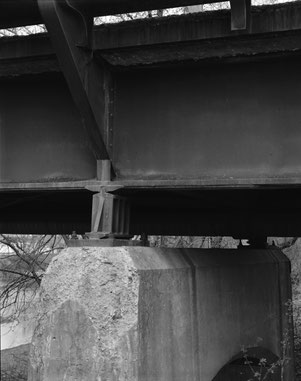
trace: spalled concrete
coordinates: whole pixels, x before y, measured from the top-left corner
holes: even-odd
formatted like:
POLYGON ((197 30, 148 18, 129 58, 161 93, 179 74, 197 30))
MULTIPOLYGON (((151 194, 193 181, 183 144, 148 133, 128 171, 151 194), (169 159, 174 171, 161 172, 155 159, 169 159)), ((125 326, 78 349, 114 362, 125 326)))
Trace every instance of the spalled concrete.
POLYGON ((132 343, 137 343, 134 338, 137 331, 138 289, 138 275, 133 262, 124 248, 106 249, 81 248, 83 249, 68 249, 54 259, 48 270, 42 285, 41 319, 33 341, 33 349, 31 359, 30 379, 38 381, 79 380, 83 381, 104 380, 135 380, 136 376, 137 350, 131 347, 132 343))
MULTIPOLYGON (((286 305, 290 298, 290 268, 288 259, 278 250, 230 250, 166 249, 136 247, 90 248, 69 248, 53 260, 42 282, 40 317, 34 336, 30 361, 29 381, 58 381, 62 380, 107 381, 212 381, 222 367, 238 356, 243 346, 257 346, 281 358, 281 341, 288 333, 288 344, 291 344, 291 321, 286 305)), ((293 361, 288 361, 285 371, 287 380, 293 380, 293 361)), ((291 356, 291 346, 286 356, 291 356)))

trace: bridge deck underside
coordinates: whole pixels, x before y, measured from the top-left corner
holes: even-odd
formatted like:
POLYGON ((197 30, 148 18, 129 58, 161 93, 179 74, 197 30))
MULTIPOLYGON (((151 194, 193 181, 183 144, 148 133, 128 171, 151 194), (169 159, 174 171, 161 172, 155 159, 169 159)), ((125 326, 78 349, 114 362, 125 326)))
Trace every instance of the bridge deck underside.
MULTIPOLYGON (((130 233, 134 235, 140 234, 167 235, 221 235, 245 238, 252 236, 301 236, 300 218, 301 212, 301 188, 290 188, 218 189, 189 190, 185 189, 158 189, 124 188, 114 192, 129 199, 131 208, 130 221, 130 233)), ((0 233, 37 234, 70 234, 73 230, 82 235, 91 230, 92 192, 86 190, 36 191, 28 191, 0 192, 0 233)))
POLYGON ((106 62, 111 78, 104 126, 101 132, 109 151, 115 176, 110 183, 102 184, 98 178, 97 164, 86 129, 56 60, 51 45, 45 36, 3 42, 1 53, 0 85, 0 231, 5 232, 54 232, 69 233, 73 230, 83 233, 89 231, 93 192, 99 191, 101 185, 108 185, 108 190, 129 198, 131 205, 131 219, 130 230, 132 234, 245 235, 297 235, 301 233, 296 223, 300 219, 301 171, 301 107, 300 55, 301 7, 297 6, 289 11, 281 6, 272 23, 273 11, 265 11, 273 27, 269 35, 263 25, 266 19, 257 10, 253 20, 254 35, 231 36, 226 33, 228 14, 221 12, 221 19, 211 24, 209 16, 204 17, 205 28, 197 29, 197 17, 192 25, 186 17, 159 22, 157 31, 151 23, 101 28, 95 32, 95 58, 106 62), (180 30, 185 41, 172 42, 175 30, 180 30), (297 12, 290 32, 288 20, 293 9, 297 12), (226 37, 232 53, 222 47, 223 32, 226 37), (135 30, 140 29, 139 36, 148 36, 150 42, 137 40, 135 30), (200 43, 207 55, 195 59, 200 49, 200 43), (162 34, 165 45, 158 40, 161 31, 169 31, 170 35, 162 34), (126 28, 122 40, 118 28, 126 28), (186 25, 184 29, 176 29, 177 23, 186 25), (189 50, 182 44, 190 39, 189 50), (176 55, 176 48, 181 49, 183 56, 176 55), (150 33, 141 33, 141 27, 150 33))

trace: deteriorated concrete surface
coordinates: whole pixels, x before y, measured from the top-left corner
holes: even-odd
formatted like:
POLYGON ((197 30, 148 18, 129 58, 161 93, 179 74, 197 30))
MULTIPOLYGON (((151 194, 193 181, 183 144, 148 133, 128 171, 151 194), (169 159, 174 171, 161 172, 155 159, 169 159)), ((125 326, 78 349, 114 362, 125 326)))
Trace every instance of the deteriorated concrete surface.
MULTIPOLYGON (((286 257, 278 250, 231 250, 165 249, 138 247, 88 248, 67 248, 53 259, 42 282, 39 322, 34 335, 30 360, 29 381, 212 381, 216 375, 222 377, 220 370, 232 360, 239 357, 242 346, 259 346, 255 351, 276 357, 281 355, 280 341, 291 326, 291 321, 287 313, 286 304, 290 296, 290 265, 286 257)), ((286 380, 293 381, 293 361, 285 368, 286 380)))
POLYGON ((136 365, 137 349, 132 347, 137 330, 138 278, 137 272, 130 258, 126 253, 125 249, 119 248, 112 250, 104 249, 67 249, 53 260, 43 281, 42 290, 41 320, 35 334, 31 359, 30 380, 68 381, 137 380, 136 365), (102 378, 103 374, 110 374, 110 378, 102 378))

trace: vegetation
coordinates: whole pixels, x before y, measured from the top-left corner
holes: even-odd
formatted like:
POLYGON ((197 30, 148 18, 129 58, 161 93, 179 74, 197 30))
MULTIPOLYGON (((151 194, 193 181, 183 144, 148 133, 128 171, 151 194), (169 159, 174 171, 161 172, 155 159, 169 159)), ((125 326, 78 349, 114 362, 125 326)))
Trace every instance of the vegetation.
POLYGON ((61 236, 49 236, 45 235, 41 236, 33 235, 28 236, 20 235, 6 235, 0 234, 0 271, 2 274, 2 282, 0 290, 0 304, 2 315, 2 323, 17 320, 26 310, 35 297, 41 283, 42 278, 50 261, 65 245, 61 236))

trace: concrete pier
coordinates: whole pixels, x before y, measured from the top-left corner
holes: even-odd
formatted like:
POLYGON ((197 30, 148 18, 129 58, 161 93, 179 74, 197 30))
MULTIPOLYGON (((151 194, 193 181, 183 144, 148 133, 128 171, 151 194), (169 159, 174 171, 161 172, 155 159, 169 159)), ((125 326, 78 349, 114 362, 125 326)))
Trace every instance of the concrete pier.
MULTIPOLYGON (((246 367, 242 360, 242 347, 247 347, 253 357, 265 357, 270 364, 283 357, 280 341, 286 340, 287 347, 285 357, 292 357, 292 341, 291 318, 287 311, 287 303, 291 298, 289 260, 278 250, 239 250, 165 249, 141 247, 84 248, 67 248, 51 262, 42 283, 39 323, 34 334, 30 359, 29 381, 40 381, 218 381, 231 375, 231 381, 244 380, 243 375, 235 377, 236 368, 242 375, 246 367)), ((286 381, 293 380, 293 360, 287 360, 284 372, 286 381)), ((281 380, 277 372, 272 380, 281 380)))

